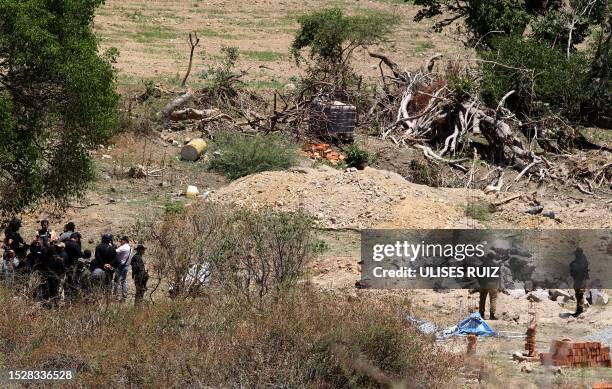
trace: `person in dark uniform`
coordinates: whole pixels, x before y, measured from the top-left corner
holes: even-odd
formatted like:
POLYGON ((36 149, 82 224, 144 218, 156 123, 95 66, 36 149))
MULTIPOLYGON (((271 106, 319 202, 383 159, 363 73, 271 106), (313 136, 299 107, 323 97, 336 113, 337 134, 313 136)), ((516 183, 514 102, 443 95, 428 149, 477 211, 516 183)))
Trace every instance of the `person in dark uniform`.
POLYGON ((81 235, 77 232, 73 232, 70 239, 65 242, 65 251, 67 255, 66 268, 66 276, 64 284, 65 297, 69 300, 73 300, 77 298, 78 290, 75 282, 75 278, 77 270, 77 262, 83 255, 81 248, 81 235))
POLYGON ((113 238, 111 234, 104 234, 102 237, 101 242, 95 249, 94 259, 91 264, 92 276, 97 285, 102 286, 108 295, 112 291, 113 277, 115 271, 119 266, 116 251, 112 244, 113 238))
POLYGON ((582 248, 578 247, 575 251, 575 259, 569 264, 570 274, 574 281, 574 289, 577 303, 576 312, 571 316, 578 317, 584 312, 584 296, 586 292, 587 282, 589 278, 589 263, 584 253, 582 248))
POLYGON ((136 290, 135 295, 135 305, 139 304, 143 301, 144 294, 147 288, 147 282, 149 277, 144 262, 143 256, 147 248, 142 243, 138 243, 135 249, 136 253, 133 257, 131 261, 132 271, 132 278, 133 278, 136 290))
POLYGON ((44 305, 48 307, 54 307, 58 305, 59 301, 59 289, 61 281, 61 278, 65 271, 64 260, 66 257, 62 247, 63 243, 60 243, 59 246, 49 247, 43 249, 41 259, 35 266, 35 270, 39 272, 42 278, 42 281, 39 287, 40 289, 39 297, 44 301, 44 305))
POLYGON ((23 252, 27 251, 27 247, 22 237, 19 232, 22 225, 21 220, 16 218, 11 220, 8 225, 4 232, 4 246, 11 250, 13 250, 19 258, 23 252))

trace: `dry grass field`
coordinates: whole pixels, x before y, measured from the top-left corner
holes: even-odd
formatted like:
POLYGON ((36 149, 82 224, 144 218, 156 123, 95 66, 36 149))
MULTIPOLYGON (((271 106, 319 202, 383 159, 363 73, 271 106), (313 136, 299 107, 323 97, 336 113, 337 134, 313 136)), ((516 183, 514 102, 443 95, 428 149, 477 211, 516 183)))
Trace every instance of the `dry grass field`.
MULTIPOLYGON (((187 66, 189 51, 187 37, 190 32, 197 32, 201 42, 196 54, 190 84, 195 85, 202 81, 200 75, 212 63, 219 58, 220 49, 224 46, 237 47, 242 55, 237 68, 249 71, 247 78, 253 88, 277 88, 301 72, 288 51, 298 25, 297 20, 300 15, 325 7, 338 6, 350 14, 386 13, 395 15, 400 19, 400 23, 391 40, 385 45, 384 50, 406 66, 418 66, 430 55, 437 52, 443 52, 449 55, 462 52, 462 44, 449 34, 432 34, 429 22, 415 23, 413 19, 417 9, 398 0, 370 0, 356 1, 340 0, 331 2, 314 0, 258 1, 124 0, 109 0, 98 12, 94 25, 104 48, 115 47, 120 51, 117 67, 121 84, 137 84, 144 80, 163 81, 173 85, 179 83, 187 66)), ((354 62, 360 74, 376 77, 379 71, 376 61, 368 57, 366 52, 358 52, 354 62)))

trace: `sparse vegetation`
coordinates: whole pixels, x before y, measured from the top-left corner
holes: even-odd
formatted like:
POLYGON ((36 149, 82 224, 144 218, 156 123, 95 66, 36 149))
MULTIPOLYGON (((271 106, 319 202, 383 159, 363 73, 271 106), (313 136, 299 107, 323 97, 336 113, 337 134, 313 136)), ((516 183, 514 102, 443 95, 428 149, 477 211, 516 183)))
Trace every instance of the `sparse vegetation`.
POLYGON ((283 137, 275 134, 265 135, 247 136, 239 134, 224 134, 216 138, 212 146, 209 166, 210 170, 220 173, 231 179, 236 179, 254 173, 272 170, 283 170, 292 166, 297 160, 296 148, 283 137))
POLYGON ((466 213, 466 216, 470 217, 473 219, 481 221, 490 221, 496 211, 496 207, 491 203, 485 200, 477 200, 479 201, 468 202, 465 209, 466 213))
POLYGON ((346 154, 345 162, 347 166, 363 170, 370 161, 370 157, 369 152, 355 145, 348 145, 344 150, 346 154))
POLYGON ((60 318, 55 311, 37 311, 33 316, 27 302, 14 299, 7 290, 0 288, 0 302, 5 309, 0 321, 0 338, 4 343, 3 356, 13 365, 77 370, 76 381, 86 386, 133 385, 170 387, 179 383, 183 386, 196 385, 258 387, 273 385, 347 388, 351 387, 372 388, 405 381, 418 385, 437 387, 449 385, 455 378, 461 359, 438 348, 432 341, 417 334, 414 329, 406 328, 400 314, 402 305, 366 298, 351 301, 304 287, 300 287, 276 299, 267 299, 261 309, 236 303, 231 296, 216 295, 206 300, 164 301, 137 309, 123 305, 75 305, 64 309, 60 318), (127 358, 124 352, 126 346, 130 349, 127 358))

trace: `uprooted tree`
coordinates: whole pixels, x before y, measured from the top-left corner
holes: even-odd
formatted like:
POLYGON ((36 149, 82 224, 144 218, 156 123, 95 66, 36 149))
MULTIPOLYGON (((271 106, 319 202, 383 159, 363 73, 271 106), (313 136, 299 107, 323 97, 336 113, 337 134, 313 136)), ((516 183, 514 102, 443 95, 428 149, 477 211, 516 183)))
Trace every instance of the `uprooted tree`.
POLYGON ((88 150, 106 139, 117 122, 117 95, 114 88, 115 75, 110 63, 115 52, 102 57, 98 53, 98 43, 91 29, 95 10, 104 0, 63 1, 25 0, 0 0, 0 114, 0 214, 14 214, 40 202, 63 203, 83 192, 94 174, 88 150))

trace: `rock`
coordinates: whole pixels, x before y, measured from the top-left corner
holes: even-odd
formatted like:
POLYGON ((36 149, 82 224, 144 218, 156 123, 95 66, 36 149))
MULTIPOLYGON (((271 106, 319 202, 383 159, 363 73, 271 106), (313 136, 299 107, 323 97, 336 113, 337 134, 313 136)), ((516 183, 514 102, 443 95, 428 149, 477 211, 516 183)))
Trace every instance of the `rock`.
POLYGON ((288 83, 284 85, 283 88, 285 92, 292 92, 296 90, 297 88, 295 84, 291 83, 288 83))
POLYGON ((510 251, 511 247, 510 243, 508 240, 498 239, 491 243, 490 249, 494 250, 496 253, 501 254, 506 254, 510 251))
POLYGON ((533 369, 533 364, 529 363, 525 363, 521 368, 521 372, 528 373, 532 373, 534 368, 533 369))
POLYGON ((529 208, 525 212, 532 215, 540 214, 543 211, 544 207, 545 206, 540 205, 529 208))
POLYGON ((137 166, 130 167, 127 172, 128 177, 140 179, 141 178, 145 178, 147 175, 145 168, 141 165, 137 165, 137 166))
POLYGON ((525 297, 526 293, 525 289, 510 289, 509 288, 508 293, 512 298, 517 299, 525 297))
POLYGON ((527 357, 523 355, 523 353, 519 351, 517 351, 512 354, 512 360, 516 361, 520 362, 519 363, 527 360, 527 357))
POLYGON ((551 365, 545 367, 545 372, 550 374, 551 373, 554 375, 558 375, 562 374, 562 370, 560 366, 555 366, 551 365))
POLYGON ((547 290, 543 289, 538 289, 536 290, 531 292, 527 295, 527 299, 531 301, 537 302, 541 302, 549 299, 549 294, 547 290))
POLYGON ((564 302, 568 300, 572 297, 569 292, 566 291, 561 289, 549 289, 549 298, 554 301, 556 301, 561 297, 563 298, 564 302))
POLYGON ((521 247, 520 247, 515 246, 510 249, 509 254, 512 256, 517 256, 529 258, 533 255, 529 252, 529 251, 521 247))
POLYGON ((111 156, 107 154, 103 154, 102 157, 102 159, 112 159, 112 158, 111 156))
POLYGON ((591 304, 594 305, 604 305, 608 304, 608 302, 609 298, 607 293, 601 290, 597 289, 592 289, 590 290, 591 300, 591 304))

